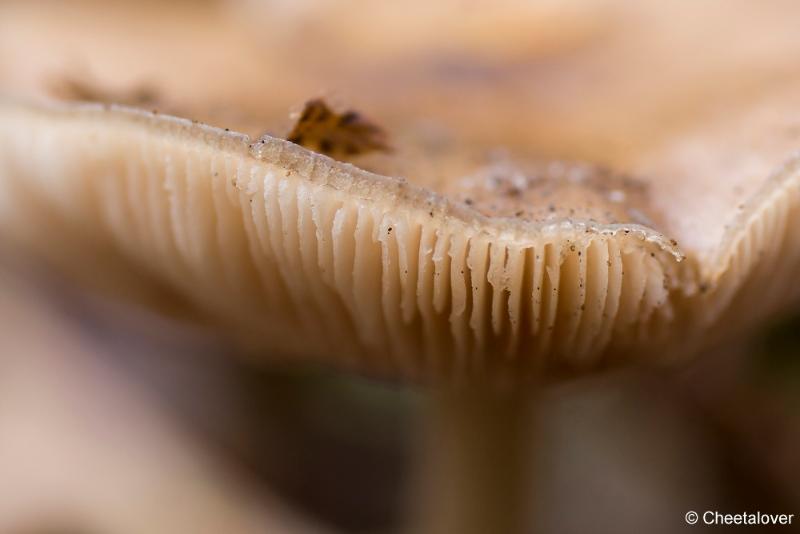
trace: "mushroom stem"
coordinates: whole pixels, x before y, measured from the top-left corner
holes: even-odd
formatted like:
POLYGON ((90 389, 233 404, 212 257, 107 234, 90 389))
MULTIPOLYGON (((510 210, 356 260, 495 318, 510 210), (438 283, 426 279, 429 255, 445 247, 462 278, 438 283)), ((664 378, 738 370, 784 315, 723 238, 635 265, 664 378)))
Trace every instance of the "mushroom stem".
POLYGON ((471 391, 441 391, 434 393, 433 405, 425 434, 419 494, 414 496, 420 515, 413 531, 428 534, 484 534, 488 532, 518 533, 524 530, 524 512, 530 496, 529 461, 532 456, 533 403, 530 392, 500 392, 493 390, 471 391))

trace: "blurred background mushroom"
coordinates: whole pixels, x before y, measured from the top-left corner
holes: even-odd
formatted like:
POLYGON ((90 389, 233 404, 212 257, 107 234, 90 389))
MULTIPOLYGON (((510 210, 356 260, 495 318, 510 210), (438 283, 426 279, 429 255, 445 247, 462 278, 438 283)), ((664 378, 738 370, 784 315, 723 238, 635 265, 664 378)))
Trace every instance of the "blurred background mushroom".
POLYGON ((794 273, 798 270, 798 118, 795 4, 705 1, 686 6, 595 0, 518 5, 514 2, 371 3, 341 2, 3 2, 0 7, 0 223, 3 240, 3 408, 0 414, 0 528, 10 531, 270 531, 558 532, 679 530, 687 509, 790 511, 798 504, 796 451, 798 435, 794 273), (677 371, 644 365, 680 361, 677 371))

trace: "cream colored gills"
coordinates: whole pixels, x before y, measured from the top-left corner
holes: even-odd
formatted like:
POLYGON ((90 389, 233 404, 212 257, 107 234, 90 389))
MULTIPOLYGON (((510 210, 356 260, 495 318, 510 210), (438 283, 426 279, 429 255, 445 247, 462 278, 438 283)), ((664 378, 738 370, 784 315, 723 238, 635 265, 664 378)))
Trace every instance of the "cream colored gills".
MULTIPOLYGON (((107 232, 124 252, 155 270, 203 306, 259 327, 279 349, 300 353, 325 351, 347 359, 357 357, 360 346, 377 369, 405 366, 410 374, 409 355, 424 352, 444 374, 479 373, 488 358, 511 358, 523 337, 541 329, 545 334, 539 353, 548 352, 550 331, 558 323, 558 350, 570 352, 581 331, 580 353, 597 330, 599 292, 592 281, 590 313, 583 313, 587 278, 584 246, 548 258, 548 284, 541 284, 546 267, 537 247, 493 239, 457 219, 442 224, 439 214, 427 218, 410 210, 390 211, 389 205, 351 195, 269 162, 254 162, 243 154, 175 134, 154 136, 135 122, 111 125, 105 133, 100 122, 79 121, 83 142, 75 141, 75 125, 68 121, 38 126, 31 116, 13 138, 22 141, 34 134, 37 156, 25 170, 14 171, 83 228, 107 232), (505 337, 509 355, 490 341, 505 337), (560 291, 559 276, 578 282, 560 291), (417 317, 432 319, 432 328, 422 328, 417 317), (544 301, 546 312, 540 320, 536 310, 544 301), (520 319, 530 316, 531 329, 520 319), (523 276, 533 277, 529 284, 523 283, 523 276), (447 322, 449 335, 440 330, 447 322), (537 256, 529 268, 525 262, 537 256)), ((9 154, 30 154, 30 149, 20 145, 9 154)), ((602 269, 591 278, 605 278, 602 269)))
POLYGON ((469 324, 475 336, 474 363, 476 370, 480 370, 486 365, 485 358, 485 352, 487 348, 488 326, 486 318, 487 310, 492 297, 490 294, 491 286, 487 284, 473 283, 472 280, 490 279, 488 274, 489 264, 489 256, 488 252, 491 245, 486 236, 475 236, 472 241, 472 245, 467 256, 466 267, 470 274, 470 289, 472 293, 472 308, 469 320, 469 324))
POLYGON ((583 312, 574 350, 575 358, 585 364, 594 355, 590 353, 591 344, 599 335, 603 324, 602 317, 607 301, 607 296, 610 272, 609 273, 610 262, 608 258, 608 242, 604 243, 600 240, 593 239, 584 250, 586 265, 586 295, 583 307, 583 312))
MULTIPOLYGON (((3 218, 30 232, 43 231, 54 246, 53 235, 104 238, 149 272, 154 272, 224 324, 276 356, 284 353, 412 377, 464 380, 501 368, 581 370, 607 364, 610 353, 625 354, 647 345, 652 356, 741 308, 745 292, 757 301, 756 283, 766 290, 756 308, 770 313, 786 297, 768 281, 776 268, 789 273, 798 263, 798 194, 791 168, 742 224, 743 231, 724 255, 729 264, 713 269, 690 261, 676 264, 675 253, 659 235, 635 225, 598 226, 565 219, 548 224, 518 224, 499 217, 484 217, 396 180, 368 174, 270 138, 250 146, 248 138, 173 119, 97 107, 44 110, 8 107, 1 123, 3 218), (63 226, 44 228, 48 215, 57 214, 63 226), (702 272, 721 274, 704 280, 702 272)), ((78 261, 91 261, 91 252, 71 251, 78 261)))

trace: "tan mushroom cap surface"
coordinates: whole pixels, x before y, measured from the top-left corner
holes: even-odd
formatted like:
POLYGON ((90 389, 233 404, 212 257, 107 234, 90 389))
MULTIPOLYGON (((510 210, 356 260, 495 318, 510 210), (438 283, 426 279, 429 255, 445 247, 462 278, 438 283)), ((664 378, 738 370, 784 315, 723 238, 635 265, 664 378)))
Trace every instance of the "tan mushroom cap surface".
MULTIPOLYGON (((557 14, 578 21, 565 38, 510 48, 483 43, 470 25, 453 29, 455 51, 431 36, 429 46, 380 49, 357 59, 335 55, 323 64, 320 46, 277 35, 300 48, 293 63, 267 45, 251 56, 240 15, 220 19, 195 9, 183 31, 199 57, 236 77, 253 72, 252 84, 229 85, 189 63, 189 80, 207 79, 210 87, 179 97, 188 82, 166 73, 167 63, 129 51, 125 79, 159 82, 165 107, 226 127, 280 133, 286 108, 311 93, 313 78, 344 90, 392 135, 394 152, 341 163, 270 136, 258 138, 156 113, 115 106, 20 103, 18 96, 0 105, 0 217, 7 231, 85 263, 93 258, 80 243, 100 243, 187 298, 195 308, 269 357, 320 360, 369 372, 427 380, 472 378, 497 373, 524 376, 581 372, 629 359, 647 360, 684 358, 715 338, 739 333, 796 301, 798 289, 790 282, 800 260, 800 171, 792 152, 800 146, 800 76, 790 73, 790 59, 800 53, 800 40, 789 23, 791 6, 780 2, 719 14, 720 3, 700 2, 689 24, 668 7, 646 3, 636 7, 607 2, 582 11, 536 13, 542 24, 557 14), (211 19, 214 35, 238 36, 219 58, 211 53, 211 19), (750 28, 759 39, 727 40, 750 28), (587 12, 601 15, 591 25, 580 22, 587 12), (475 41, 488 56, 473 59, 475 41), (312 68, 297 60, 306 52, 312 68), (330 68, 312 76, 321 63, 330 68)), ((29 99, 47 68, 33 61, 24 68, 0 53, 0 72, 27 72, 3 90, 29 99)), ((30 19, 26 30, 0 38, 42 47, 45 33, 66 32, 54 20, 37 18, 18 6, 9 13, 30 19)), ((83 50, 93 59, 91 79, 112 88, 118 66, 89 51, 92 36, 64 33, 69 48, 83 50)), ((109 50, 124 45, 113 38, 111 16, 103 40, 109 50)), ((176 39, 153 30, 148 48, 176 39)), ((171 25, 168 11, 157 24, 171 25)))

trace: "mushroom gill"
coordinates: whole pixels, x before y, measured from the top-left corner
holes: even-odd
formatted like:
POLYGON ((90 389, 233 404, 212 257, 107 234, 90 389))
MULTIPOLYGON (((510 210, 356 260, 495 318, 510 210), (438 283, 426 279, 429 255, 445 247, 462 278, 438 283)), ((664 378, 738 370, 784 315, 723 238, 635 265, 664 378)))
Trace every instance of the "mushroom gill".
MULTIPOLYGON (((0 149, 3 225, 39 244, 43 235, 71 235, 105 244, 175 289, 203 313, 272 357, 309 358, 372 373, 435 381, 509 375, 519 377, 581 372, 633 355, 651 360, 688 354, 706 340, 707 329, 737 320, 736 306, 769 313, 792 299, 774 273, 797 267, 800 243, 794 223, 798 212, 797 165, 791 162, 766 182, 742 209, 716 250, 686 253, 651 225, 668 219, 670 211, 651 195, 658 184, 643 184, 587 165, 552 163, 538 168, 507 164, 464 179, 443 196, 398 179, 369 173, 267 135, 258 140, 189 121, 126 108, 91 105, 35 106, 6 103, 0 111, 0 149)), ((85 272, 92 269, 83 253, 71 251, 85 272)))
POLYGON ((722 9, 716 0, 693 5, 688 25, 684 8, 658 2, 597 1, 548 3, 527 10, 505 1, 486 8, 515 38, 490 30, 477 11, 449 17, 447 8, 418 3, 404 7, 306 3, 294 8, 243 1, 167 7, 121 3, 103 14, 84 2, 69 8, 70 25, 63 24, 65 6, 54 2, 46 12, 17 1, 0 6, 0 90, 11 96, 0 108, 0 216, 51 256, 86 271, 85 240, 91 239, 94 260, 109 257, 139 265, 131 281, 146 273, 193 301, 193 309, 274 357, 293 354, 389 375, 398 370, 410 377, 466 378, 499 372, 515 376, 580 372, 626 359, 682 359, 712 340, 742 332, 796 299, 784 283, 797 266, 797 172, 792 153, 800 144, 798 81, 791 58, 800 50, 791 7, 780 1, 722 9), (347 158, 363 170, 328 159, 259 133, 279 133, 288 108, 321 86, 346 97, 388 133, 393 152, 347 158), (18 104, 42 97, 60 72, 79 93, 130 101, 146 87, 160 109, 248 133, 250 137, 173 118, 120 108, 18 104), (396 37, 416 30, 421 40, 413 45, 396 37), (85 83, 79 69, 64 69, 85 57, 85 83))

